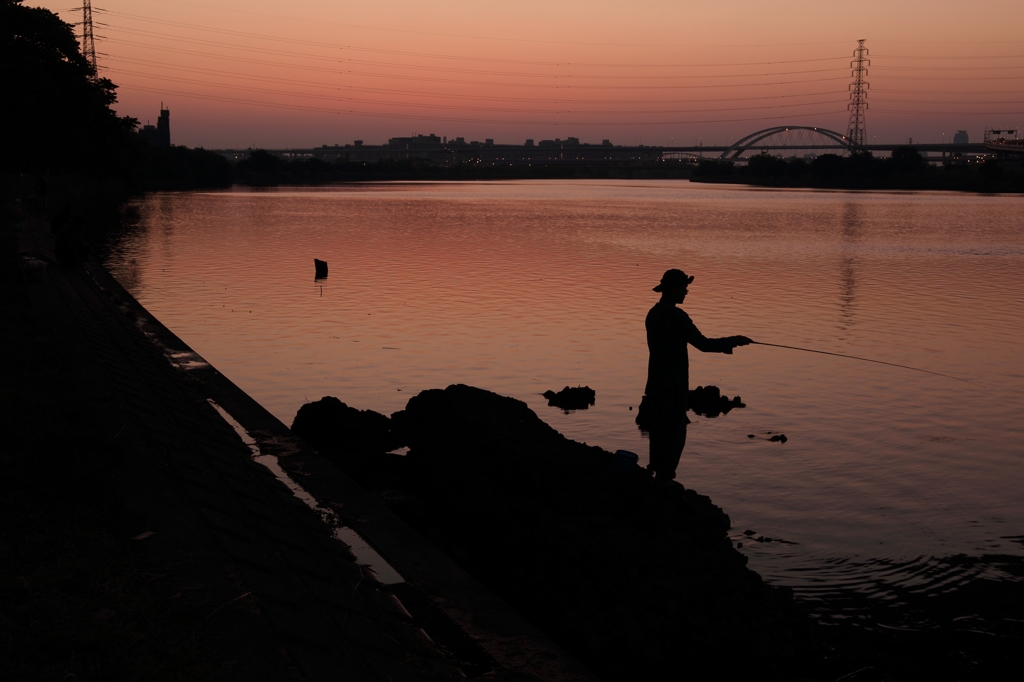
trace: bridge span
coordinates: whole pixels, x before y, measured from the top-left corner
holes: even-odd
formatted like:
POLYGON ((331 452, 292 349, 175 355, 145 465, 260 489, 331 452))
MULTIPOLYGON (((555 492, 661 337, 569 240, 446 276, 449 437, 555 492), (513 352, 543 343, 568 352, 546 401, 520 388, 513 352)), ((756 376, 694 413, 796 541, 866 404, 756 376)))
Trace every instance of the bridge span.
MULTIPOLYGON (((794 152, 802 151, 828 153, 849 153, 858 149, 871 152, 891 152, 907 143, 864 144, 858 147, 852 144, 844 134, 821 127, 807 126, 776 126, 752 133, 728 145, 707 145, 668 147, 661 148, 666 154, 693 155, 701 157, 709 154, 711 159, 717 154, 719 159, 738 159, 748 152, 758 153, 767 152, 794 152)), ((983 154, 987 151, 984 143, 966 144, 942 143, 916 143, 911 145, 922 153, 963 154, 983 154)))
MULTIPOLYGON (((981 154, 993 152, 983 143, 953 144, 949 143, 914 143, 910 145, 906 142, 863 145, 861 149, 871 152, 891 152, 902 146, 912 146, 922 153, 941 153, 981 154)), ((731 145, 696 145, 692 146, 674 146, 658 147, 665 153, 677 153, 709 158, 739 158, 731 154, 736 149, 731 145)), ((848 148, 836 144, 804 145, 790 145, 766 144, 751 146, 743 151, 772 152, 820 151, 822 153, 832 153, 849 152, 848 148)))
MULTIPOLYGON (((628 166, 645 165, 671 160, 719 159, 724 160, 739 160, 746 154, 773 153, 790 156, 800 153, 845 154, 859 150, 889 154, 906 143, 890 143, 853 145, 846 135, 826 128, 807 126, 776 126, 752 133, 727 145, 660 146, 637 145, 633 146, 613 145, 607 139, 600 144, 582 143, 577 137, 564 140, 545 140, 536 145, 531 141, 524 145, 495 144, 491 139, 481 142, 466 142, 461 138, 449 140, 433 135, 420 135, 408 138, 393 138, 383 145, 346 144, 311 148, 266 150, 277 156, 287 158, 315 158, 330 162, 373 163, 400 160, 411 160, 430 165, 446 166, 477 164, 489 166, 554 165, 628 166)), ((911 145, 923 153, 949 155, 976 155, 996 153, 985 144, 918 143, 911 145)), ((236 159, 247 157, 251 151, 223 150, 224 155, 236 159)))

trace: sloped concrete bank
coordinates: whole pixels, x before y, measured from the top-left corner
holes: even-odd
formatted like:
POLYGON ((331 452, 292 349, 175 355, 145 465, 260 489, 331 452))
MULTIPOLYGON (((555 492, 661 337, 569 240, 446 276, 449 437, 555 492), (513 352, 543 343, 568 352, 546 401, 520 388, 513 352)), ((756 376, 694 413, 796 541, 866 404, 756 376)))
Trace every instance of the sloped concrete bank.
POLYGON ((219 607, 198 617, 205 643, 229 658, 221 674, 225 679, 384 680, 440 680, 469 678, 541 680, 589 680, 595 677, 538 629, 399 518, 379 500, 318 453, 162 325, 96 263, 62 267, 53 254, 53 240, 44 224, 21 225, 17 235, 31 308, 40 324, 59 331, 69 353, 87 368, 122 456, 116 484, 134 518, 142 519, 138 535, 124 541, 138 544, 154 574, 182 588, 178 595, 206 592, 219 607), (345 544, 335 540, 339 523, 356 532, 401 575, 384 585, 345 544), (293 482, 316 501, 311 509, 285 483, 293 482), (277 458, 278 475, 253 458, 277 458))

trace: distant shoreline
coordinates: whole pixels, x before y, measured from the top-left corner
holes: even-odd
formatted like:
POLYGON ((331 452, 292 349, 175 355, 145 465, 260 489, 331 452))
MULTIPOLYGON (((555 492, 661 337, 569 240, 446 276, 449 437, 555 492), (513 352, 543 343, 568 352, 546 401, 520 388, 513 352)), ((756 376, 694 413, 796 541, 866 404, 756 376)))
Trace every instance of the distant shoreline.
POLYGON ((989 159, 979 162, 952 160, 948 165, 931 166, 915 147, 905 146, 896 149, 890 158, 877 158, 868 153, 858 153, 843 157, 833 154, 825 154, 809 160, 798 158, 784 159, 763 154, 750 158, 745 166, 737 166, 729 160, 715 159, 700 160, 694 171, 691 181, 709 183, 736 183, 762 187, 863 190, 941 190, 991 194, 1024 192, 1024 163, 1019 159, 989 159))
POLYGON ((945 182, 941 181, 873 183, 869 181, 853 179, 843 182, 803 182, 774 178, 750 178, 736 177, 720 178, 692 177, 689 182, 701 184, 731 184, 773 189, 801 189, 855 191, 945 191, 995 195, 1024 193, 1024 185, 1009 186, 1005 184, 987 185, 975 182, 945 182))

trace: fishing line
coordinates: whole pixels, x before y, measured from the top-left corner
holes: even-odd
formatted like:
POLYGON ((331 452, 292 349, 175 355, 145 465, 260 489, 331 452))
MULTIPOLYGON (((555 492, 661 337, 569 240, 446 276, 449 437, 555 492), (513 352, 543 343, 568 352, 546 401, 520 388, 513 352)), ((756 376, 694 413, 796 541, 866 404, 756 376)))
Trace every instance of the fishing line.
POLYGON ((971 384, 985 389, 985 387, 974 382, 965 379, 920 368, 894 363, 855 356, 838 353, 785 345, 768 343, 750 340, 754 344, 828 355, 858 360, 907 369, 931 374, 971 384))

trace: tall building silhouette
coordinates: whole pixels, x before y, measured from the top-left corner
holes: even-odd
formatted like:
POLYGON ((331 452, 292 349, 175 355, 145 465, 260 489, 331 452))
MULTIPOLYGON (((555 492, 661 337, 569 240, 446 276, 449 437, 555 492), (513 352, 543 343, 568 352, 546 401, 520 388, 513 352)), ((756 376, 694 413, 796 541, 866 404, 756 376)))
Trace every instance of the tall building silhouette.
POLYGON ((139 131, 139 135, 153 145, 162 148, 168 148, 171 146, 170 139, 169 110, 164 108, 161 102, 160 115, 156 126, 148 124, 142 127, 139 131))
POLYGON ((170 139, 169 110, 164 108, 163 103, 161 103, 160 115, 158 121, 157 126, 158 146, 162 148, 169 148, 171 144, 170 139))

